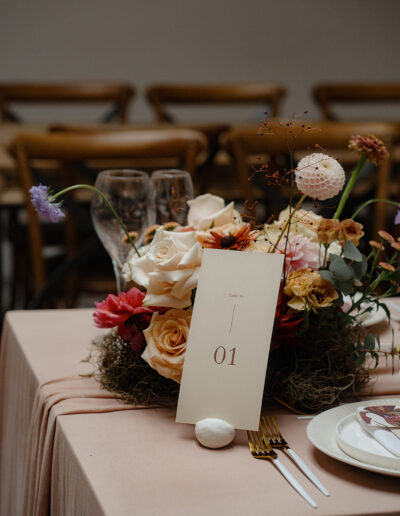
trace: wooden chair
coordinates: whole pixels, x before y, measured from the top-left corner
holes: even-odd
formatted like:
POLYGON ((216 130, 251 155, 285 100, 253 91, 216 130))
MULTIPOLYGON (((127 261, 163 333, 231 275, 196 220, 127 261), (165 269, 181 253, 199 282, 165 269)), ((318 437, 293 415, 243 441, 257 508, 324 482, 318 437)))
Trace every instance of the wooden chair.
MULTIPOLYGON (((276 154, 288 154, 288 141, 297 159, 313 152, 324 152, 339 159, 343 163, 354 163, 358 161, 358 155, 348 150, 348 144, 350 136, 359 134, 363 135, 374 134, 385 142, 389 149, 398 129, 396 124, 382 123, 336 123, 332 122, 308 123, 295 122, 290 130, 294 132, 295 138, 284 136, 288 128, 286 123, 277 121, 270 124, 271 130, 260 136, 258 126, 245 127, 234 129, 223 137, 223 146, 232 156, 235 162, 243 196, 251 205, 256 199, 257 193, 252 186, 249 170, 249 161, 254 164, 254 156, 264 156, 267 160, 276 154), (311 130, 306 129, 312 126, 311 130)), ((388 198, 389 176, 391 163, 389 159, 380 165, 375 176, 375 198, 388 198)), ((374 231, 384 228, 386 219, 386 204, 379 203, 374 205, 374 231)), ((266 180, 264 188, 268 188, 266 180)), ((258 167, 262 164, 258 161, 258 167)))
MULTIPOLYGON (((176 118, 170 113, 170 108, 175 106, 193 106, 202 107, 207 105, 212 107, 233 106, 259 106, 263 111, 268 110, 270 116, 279 116, 281 109, 282 103, 286 95, 286 89, 280 84, 265 82, 267 83, 208 84, 166 84, 150 85, 146 91, 147 98, 151 105, 157 120, 161 122, 176 123, 176 118)), ((229 128, 231 124, 225 124, 215 128, 215 124, 210 124, 212 130, 209 131, 209 154, 197 171, 198 193, 211 192, 224 197, 228 200, 236 198, 237 194, 236 189, 229 188, 229 178, 232 174, 232 164, 225 152, 221 152, 219 142, 221 137, 229 128)))
POLYGON ((379 103, 391 103, 400 101, 400 82, 384 82, 380 83, 326 83, 316 85, 313 89, 313 96, 321 112, 324 119, 333 121, 338 119, 333 109, 333 104, 356 104, 379 103))
POLYGON ((10 121, 19 122, 22 120, 11 110, 11 104, 48 104, 52 103, 63 104, 70 104, 74 103, 83 104, 106 103, 112 106, 111 110, 101 121, 108 122, 114 120, 125 123, 128 117, 128 109, 130 101, 134 98, 135 90, 131 85, 123 83, 82 82, 74 83, 37 83, 21 82, 19 83, 0 83, 0 116, 3 121, 10 121))
POLYGON ((221 105, 232 104, 236 105, 251 104, 256 104, 270 107, 270 115, 275 117, 279 115, 283 99, 286 94, 285 88, 281 84, 267 83, 243 83, 241 84, 168 84, 152 85, 147 88, 146 93, 147 98, 152 106, 158 121, 174 122, 174 117, 167 111, 167 105, 203 105, 207 104, 214 105, 221 105))
MULTIPOLYGON (((53 273, 53 280, 49 277, 43 253, 45 242, 43 227, 31 203, 29 191, 32 185, 36 183, 34 166, 38 161, 42 162, 55 161, 62 166, 57 168, 58 176, 53 176, 52 180, 57 179, 60 187, 76 183, 76 176, 82 168, 82 164, 97 168, 104 164, 104 160, 112 161, 112 168, 124 168, 117 165, 126 159, 163 158, 168 159, 173 158, 186 170, 193 173, 197 154, 206 148, 206 138, 201 134, 192 130, 172 129, 171 130, 123 131, 66 134, 62 133, 36 134, 22 134, 12 143, 10 151, 17 159, 19 175, 25 198, 25 206, 28 217, 29 243, 31 254, 33 290, 35 300, 31 303, 31 307, 38 307, 58 284, 65 280, 77 260, 70 266, 64 267, 62 278, 57 270, 53 273)), ((67 219, 65 243, 69 257, 77 254, 77 222, 71 217, 67 219)), ((87 288, 85 282, 81 279, 80 290, 87 288)), ((83 258, 87 259, 88 250, 84 249, 83 258)), ((67 196, 64 203, 67 207, 67 196)))

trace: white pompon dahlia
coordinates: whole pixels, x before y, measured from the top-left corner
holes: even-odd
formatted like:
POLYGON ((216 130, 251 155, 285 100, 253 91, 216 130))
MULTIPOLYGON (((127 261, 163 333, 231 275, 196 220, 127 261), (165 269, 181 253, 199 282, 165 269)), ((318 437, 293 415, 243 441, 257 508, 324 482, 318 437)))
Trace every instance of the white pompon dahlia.
POLYGON ((339 162, 330 156, 320 153, 314 153, 301 159, 296 169, 295 173, 296 183, 299 190, 313 199, 318 200, 325 200, 333 197, 338 194, 343 187, 345 180, 345 173, 339 162))

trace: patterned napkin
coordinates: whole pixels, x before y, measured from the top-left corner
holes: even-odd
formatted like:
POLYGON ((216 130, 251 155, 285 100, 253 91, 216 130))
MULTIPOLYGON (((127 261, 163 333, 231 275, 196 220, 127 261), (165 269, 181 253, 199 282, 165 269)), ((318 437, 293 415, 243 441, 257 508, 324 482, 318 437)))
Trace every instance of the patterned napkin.
POLYGON ((397 457, 400 457, 400 405, 381 405, 375 406, 361 407, 357 408, 356 415, 357 419, 364 429, 378 441, 383 446, 390 452, 397 457))

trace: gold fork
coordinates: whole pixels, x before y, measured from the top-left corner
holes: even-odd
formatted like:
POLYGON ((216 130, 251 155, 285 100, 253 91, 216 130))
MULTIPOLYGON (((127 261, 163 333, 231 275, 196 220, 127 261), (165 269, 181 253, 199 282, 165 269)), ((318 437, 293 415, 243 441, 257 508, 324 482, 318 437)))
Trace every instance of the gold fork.
POLYGON ((300 469, 318 488, 321 492, 327 496, 331 496, 325 487, 303 461, 291 448, 287 442, 283 437, 281 433, 274 417, 270 416, 264 417, 263 415, 260 425, 264 433, 263 434, 271 447, 274 448, 279 448, 283 450, 287 453, 300 469))
POLYGON ((255 432, 247 431, 249 446, 252 456, 257 459, 264 459, 272 462, 292 486, 312 507, 317 508, 318 506, 299 483, 279 460, 277 454, 268 443, 268 441, 264 435, 262 429, 260 428, 259 432, 255 432))

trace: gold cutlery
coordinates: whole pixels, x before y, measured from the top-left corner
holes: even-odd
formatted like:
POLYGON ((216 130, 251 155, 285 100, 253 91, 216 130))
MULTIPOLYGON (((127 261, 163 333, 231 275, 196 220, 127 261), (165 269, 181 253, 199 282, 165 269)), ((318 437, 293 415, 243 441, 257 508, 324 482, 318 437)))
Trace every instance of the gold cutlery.
POLYGON ((321 492, 327 496, 331 496, 325 487, 303 461, 291 448, 287 442, 283 437, 281 433, 274 417, 272 416, 266 416, 268 417, 263 417, 260 423, 261 428, 264 432, 263 434, 272 448, 279 448, 285 451, 292 459, 303 473, 319 488, 321 492))
POLYGON ((257 459, 262 459, 271 461, 291 485, 312 507, 316 508, 318 507, 314 500, 313 500, 299 483, 279 460, 277 454, 268 443, 268 441, 264 435, 262 429, 260 428, 259 432, 255 432, 247 431, 249 446, 252 456, 257 459))

